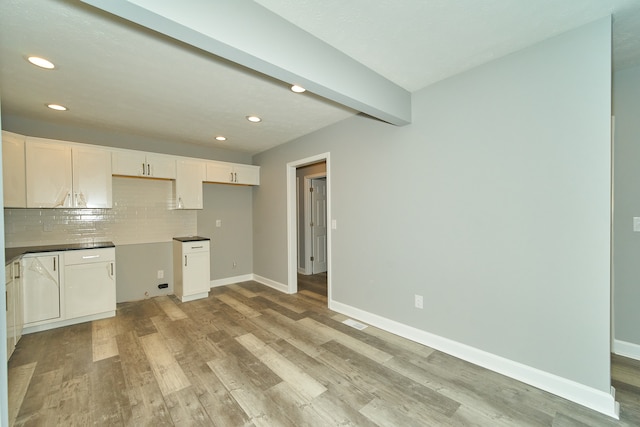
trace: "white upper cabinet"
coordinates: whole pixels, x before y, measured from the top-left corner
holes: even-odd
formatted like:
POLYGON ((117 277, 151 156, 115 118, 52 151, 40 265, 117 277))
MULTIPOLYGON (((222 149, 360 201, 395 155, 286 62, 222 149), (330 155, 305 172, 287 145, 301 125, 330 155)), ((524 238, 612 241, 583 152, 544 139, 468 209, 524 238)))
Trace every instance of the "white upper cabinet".
POLYGON ((202 184, 205 178, 205 162, 191 159, 178 159, 176 163, 175 198, 176 209, 203 209, 203 191, 202 184))
POLYGON ((59 141, 27 137, 26 144, 26 204, 28 208, 112 208, 111 171, 111 164, 110 153, 106 150, 90 147, 73 146, 59 141))
POLYGON ((87 147, 74 147, 72 149, 73 171, 73 206, 79 208, 112 208, 112 185, 111 162, 110 152, 102 149, 87 147))
POLYGON ((176 179, 176 162, 175 157, 167 155, 148 153, 131 150, 112 151, 112 175, 132 176, 167 179, 176 179))
POLYGON ((213 161, 209 161, 206 165, 206 181, 209 182, 234 184, 247 185, 259 185, 259 166, 247 165, 213 161))
POLYGON ((4 131, 2 131, 3 180, 4 196, 4 207, 11 208, 26 208, 26 187, 25 154, 25 136, 20 135, 4 131))
POLYGON ((73 183, 72 170, 71 146, 55 143, 57 141, 28 137, 26 141, 26 166, 27 208, 72 208, 72 187, 73 183))

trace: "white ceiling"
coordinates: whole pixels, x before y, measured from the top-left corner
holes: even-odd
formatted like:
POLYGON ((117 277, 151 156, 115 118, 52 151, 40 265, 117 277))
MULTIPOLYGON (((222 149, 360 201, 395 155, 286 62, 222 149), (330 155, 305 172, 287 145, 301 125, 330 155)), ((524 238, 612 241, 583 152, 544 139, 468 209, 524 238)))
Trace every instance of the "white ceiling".
MULTIPOLYGON (((298 95, 288 91, 288 85, 158 34, 75 0, 0 0, 0 89, 3 115, 12 115, 73 126, 89 127, 167 140, 214 146, 255 153, 288 141, 353 115, 356 111, 309 93, 298 95), (42 55, 57 64, 57 70, 41 71, 26 62, 25 55, 42 55), (61 113, 48 110, 44 105, 50 102, 68 105, 69 111, 61 113), (244 116, 258 114, 265 120, 259 124, 249 124, 244 116), (228 136, 228 141, 221 143, 212 139, 218 134, 228 136)), ((620 69, 640 64, 640 0, 323 0, 255 0, 260 4, 405 89, 415 91, 437 81, 612 13, 614 17, 614 67, 620 69)))

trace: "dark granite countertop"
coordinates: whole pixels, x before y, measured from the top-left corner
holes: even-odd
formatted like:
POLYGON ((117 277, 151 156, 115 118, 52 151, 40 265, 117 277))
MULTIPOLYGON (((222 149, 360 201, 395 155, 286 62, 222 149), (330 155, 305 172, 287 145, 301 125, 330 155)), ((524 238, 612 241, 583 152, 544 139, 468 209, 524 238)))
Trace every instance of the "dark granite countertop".
POLYGON ((172 239, 178 241, 183 242, 204 241, 208 241, 211 239, 210 238, 198 236, 187 236, 183 237, 175 237, 172 239))
POLYGON ((24 255, 32 253, 53 252, 75 250, 100 249, 101 248, 111 248, 116 246, 112 242, 109 241, 105 242, 83 243, 38 246, 34 246, 11 248, 5 248, 5 265, 24 255))

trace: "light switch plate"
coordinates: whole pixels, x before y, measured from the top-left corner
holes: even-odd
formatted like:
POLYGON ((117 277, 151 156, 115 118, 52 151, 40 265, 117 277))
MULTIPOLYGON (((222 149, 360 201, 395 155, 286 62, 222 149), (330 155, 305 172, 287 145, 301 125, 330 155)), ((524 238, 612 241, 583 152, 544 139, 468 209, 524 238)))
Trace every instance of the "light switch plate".
POLYGON ((640 232, 640 217, 633 217, 633 231, 636 232, 640 232))
POLYGON ((222 223, 223 222, 219 219, 217 219, 216 222, 216 227, 219 227, 217 228, 221 227, 222 223))

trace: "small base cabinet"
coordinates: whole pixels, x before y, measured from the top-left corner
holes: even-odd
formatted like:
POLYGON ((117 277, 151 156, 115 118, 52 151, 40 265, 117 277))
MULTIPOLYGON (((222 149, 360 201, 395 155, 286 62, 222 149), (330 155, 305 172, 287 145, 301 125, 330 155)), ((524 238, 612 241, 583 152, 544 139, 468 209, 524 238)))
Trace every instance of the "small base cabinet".
POLYGON ((174 279, 174 294, 183 302, 207 297, 210 289, 210 243, 209 239, 198 237, 179 237, 173 239, 174 279))

